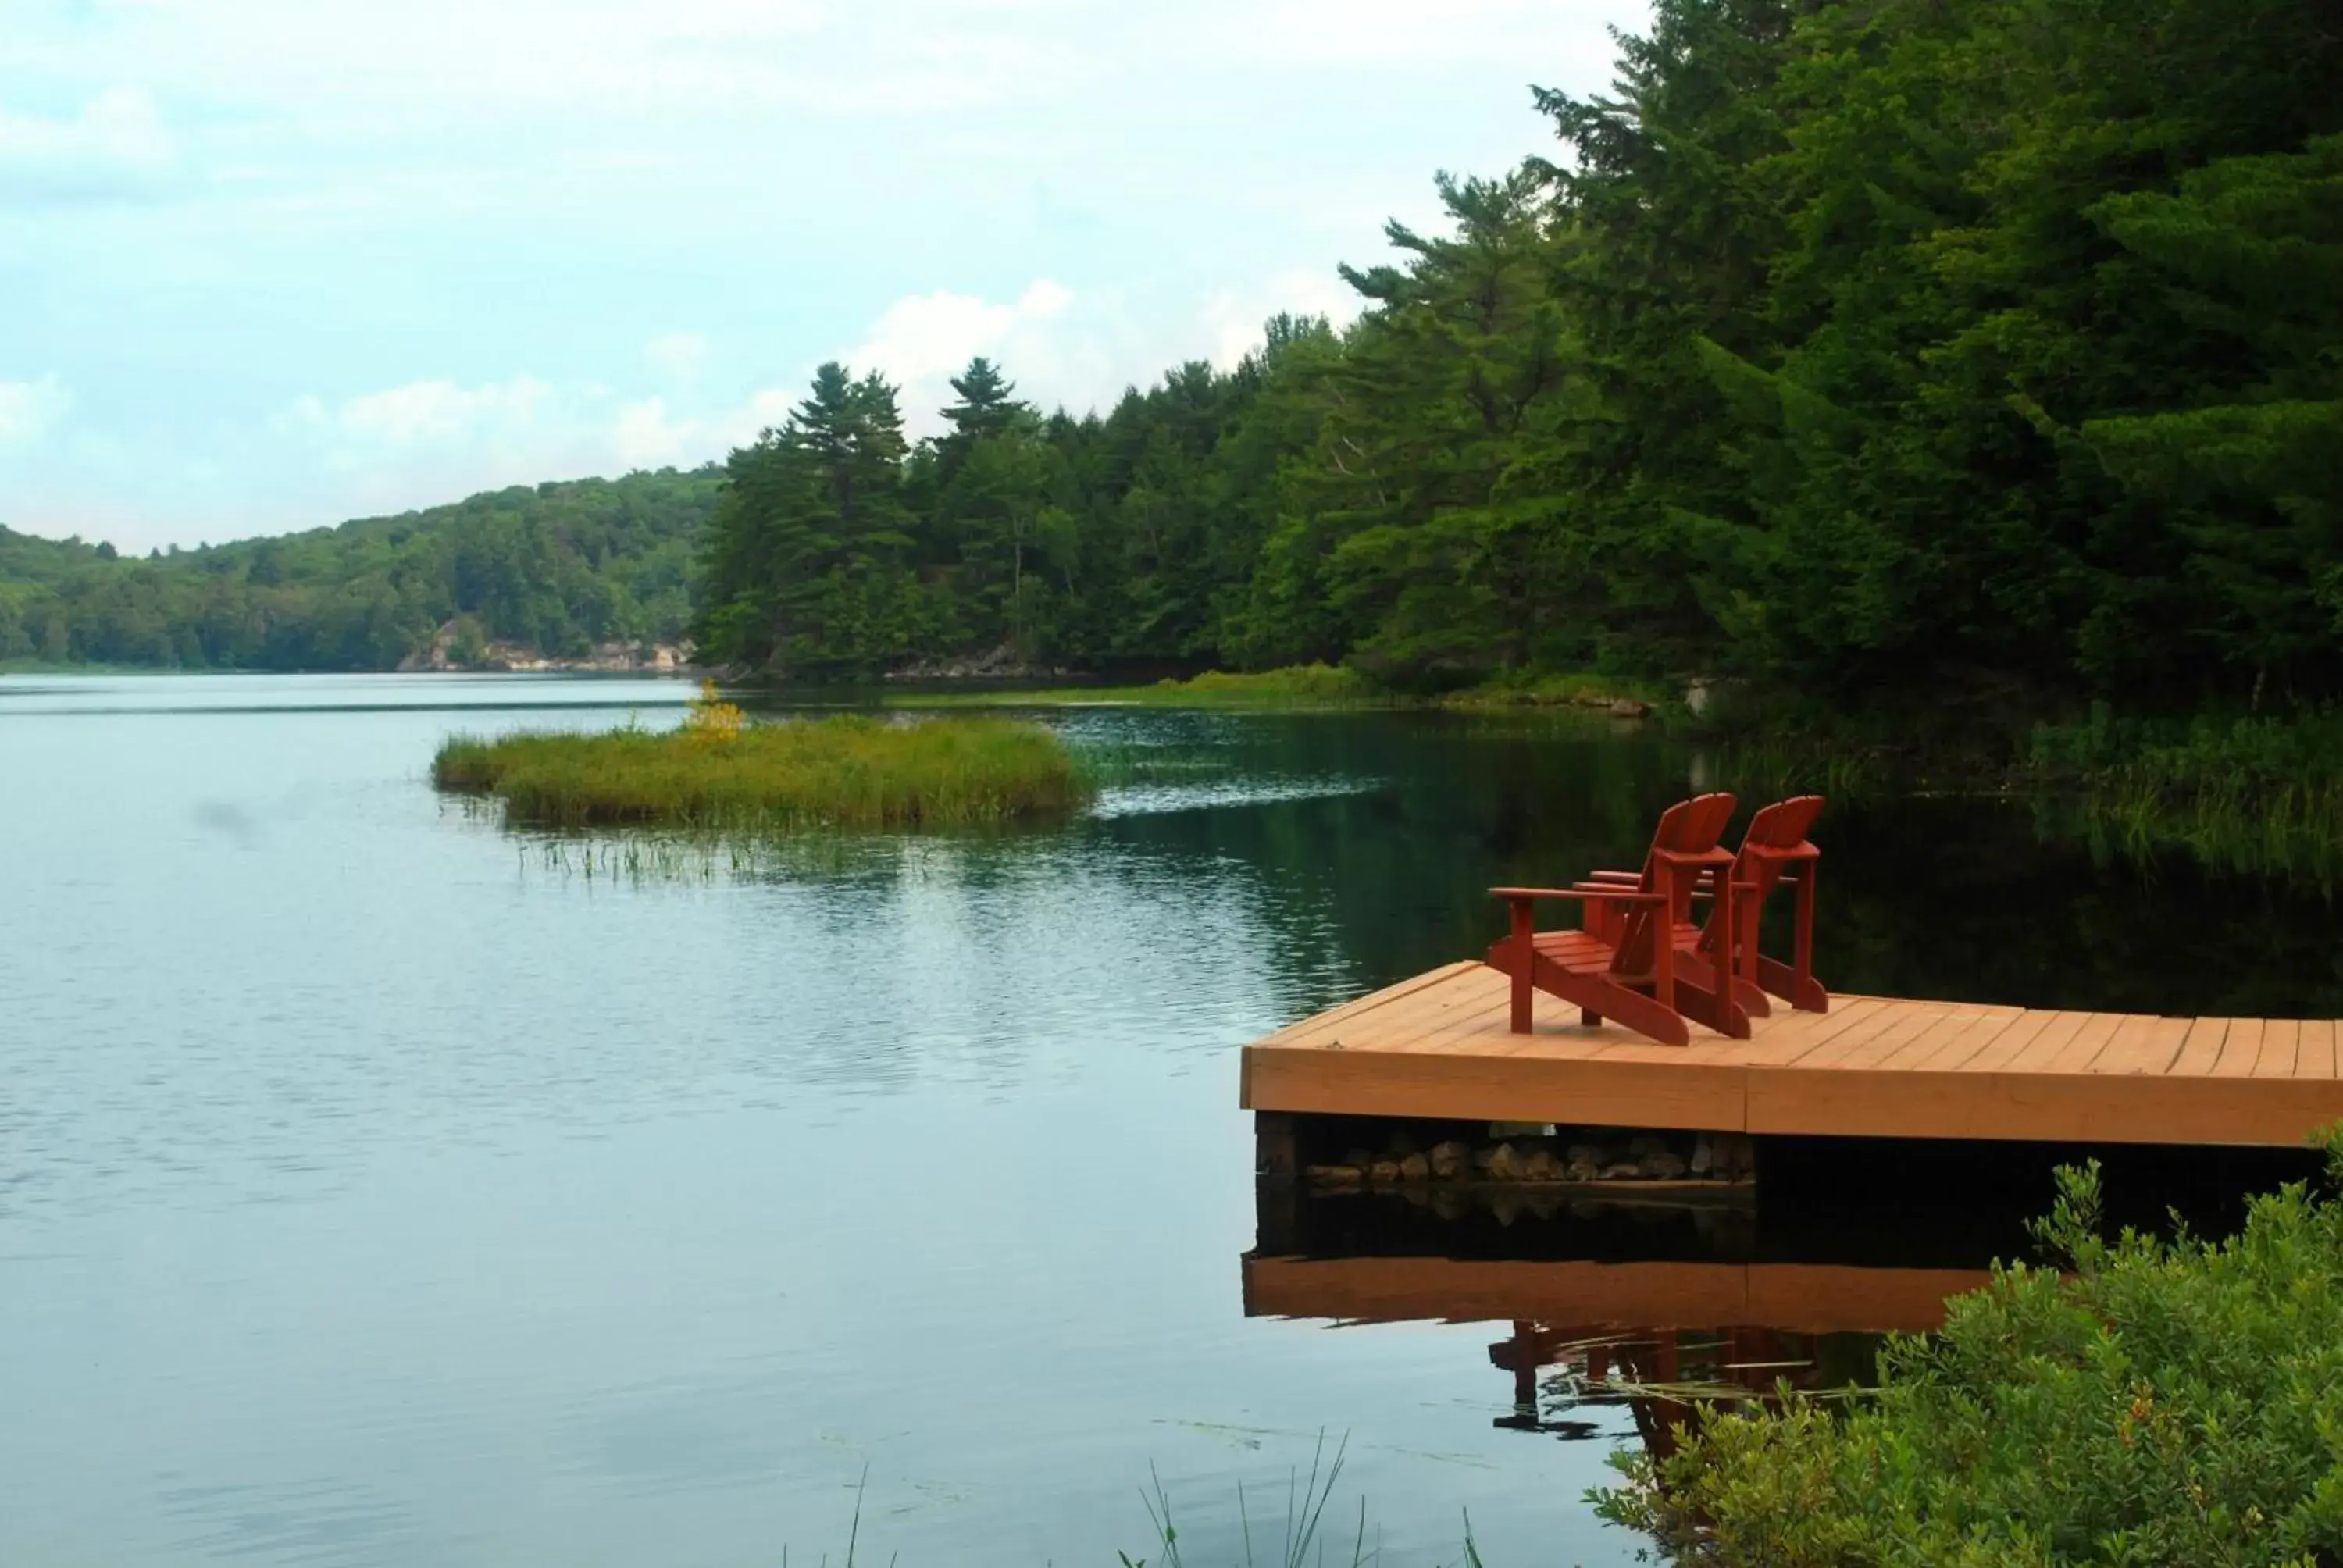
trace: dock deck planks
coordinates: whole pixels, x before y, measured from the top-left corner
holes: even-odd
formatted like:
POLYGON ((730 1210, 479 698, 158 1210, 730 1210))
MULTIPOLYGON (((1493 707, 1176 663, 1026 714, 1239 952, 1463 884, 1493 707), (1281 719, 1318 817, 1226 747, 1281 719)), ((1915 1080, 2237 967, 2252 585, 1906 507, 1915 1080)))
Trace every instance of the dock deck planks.
POLYGON ((1756 1133, 2025 1141, 2299 1146, 2316 1129, 2343 1119, 2343 1080, 2335 1020, 2182 1019, 1868 997, 1836 997, 1828 1014, 1776 1011, 1742 1042, 1696 1029, 1689 1047, 1659 1046, 1614 1024, 1584 1027, 1572 1006, 1540 993, 1532 1035, 1509 1032, 1506 977, 1475 961, 1445 966, 1292 1025, 1243 1050, 1242 1102, 1252 1111, 1714 1130, 1756 1133))

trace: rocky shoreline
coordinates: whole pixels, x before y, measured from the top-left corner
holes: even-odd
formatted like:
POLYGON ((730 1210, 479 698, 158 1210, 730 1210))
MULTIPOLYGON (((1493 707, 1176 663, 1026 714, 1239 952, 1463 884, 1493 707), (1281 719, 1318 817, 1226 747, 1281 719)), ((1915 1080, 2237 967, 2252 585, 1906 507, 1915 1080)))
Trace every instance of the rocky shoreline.
POLYGON ((538 672, 686 674, 693 672, 691 643, 615 642, 598 643, 588 656, 552 657, 527 645, 506 641, 479 641, 467 635, 461 622, 452 621, 437 628, 428 647, 408 655, 396 667, 398 673, 441 672, 538 672))
POLYGON ((1307 1164, 1302 1172, 1314 1188, 1329 1191, 1455 1185, 1534 1186, 1564 1189, 1724 1188, 1745 1185, 1755 1180, 1755 1146, 1747 1135, 1735 1133, 1667 1134, 1589 1128, 1511 1134, 1472 1142, 1452 1138, 1424 1145, 1405 1131, 1394 1131, 1377 1147, 1353 1146, 1334 1161, 1307 1164))

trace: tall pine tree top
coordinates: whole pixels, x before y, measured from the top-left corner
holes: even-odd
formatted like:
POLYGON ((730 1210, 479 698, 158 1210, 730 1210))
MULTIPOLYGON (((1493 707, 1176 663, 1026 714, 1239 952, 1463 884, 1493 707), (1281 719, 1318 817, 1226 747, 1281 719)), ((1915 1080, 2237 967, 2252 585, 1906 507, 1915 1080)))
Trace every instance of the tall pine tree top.
POLYGON ((941 409, 942 417, 952 426, 955 435, 971 440, 1007 430, 1029 407, 1013 397, 1015 387, 987 357, 974 357, 966 370, 949 383, 960 400, 941 409))

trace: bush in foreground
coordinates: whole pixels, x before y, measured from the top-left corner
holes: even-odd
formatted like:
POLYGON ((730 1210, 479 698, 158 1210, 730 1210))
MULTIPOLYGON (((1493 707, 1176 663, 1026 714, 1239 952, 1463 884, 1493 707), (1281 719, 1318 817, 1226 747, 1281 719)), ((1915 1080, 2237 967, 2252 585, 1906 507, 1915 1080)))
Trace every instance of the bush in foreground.
POLYGON ((684 728, 661 733, 629 728, 601 733, 522 733, 492 739, 451 737, 434 758, 431 781, 443 790, 489 795, 503 801, 507 825, 568 829, 638 824, 719 831, 787 831, 825 828, 907 829, 999 826, 1071 815, 1091 799, 1093 785, 1055 734, 1041 725, 991 719, 952 719, 905 723, 853 716, 746 726, 701 706, 684 728))
MULTIPOLYGON (((2255 1201, 2243 1231, 2228 1241, 2100 1235, 2097 1171, 2063 1172, 2061 1200, 2039 1231, 2073 1271, 2006 1268, 1988 1289, 1956 1300, 1939 1336, 1893 1340, 1880 1360, 1880 1388, 1840 1412, 1792 1394, 1777 1409, 1713 1414, 1697 1422, 1673 1457, 1621 1456, 1626 1485, 1595 1495, 1606 1519, 1654 1533, 1685 1563, 1801 1568, 1845 1565, 2119 1564, 2332 1564, 2343 1562, 2343 1204, 2293 1185, 2255 1201)), ((2328 1135, 2330 1172, 2343 1181, 2343 1135, 2328 1135)))

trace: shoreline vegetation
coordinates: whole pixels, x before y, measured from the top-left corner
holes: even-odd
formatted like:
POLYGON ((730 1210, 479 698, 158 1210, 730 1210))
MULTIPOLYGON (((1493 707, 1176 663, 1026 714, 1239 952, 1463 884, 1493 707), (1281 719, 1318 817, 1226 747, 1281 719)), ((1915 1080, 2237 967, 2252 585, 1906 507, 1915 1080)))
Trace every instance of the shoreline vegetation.
POLYGON ((507 827, 561 830, 654 826, 705 834, 772 835, 826 829, 923 830, 990 828, 1065 819, 1091 802, 1097 786, 1058 737, 1045 726, 985 716, 892 721, 852 714, 751 725, 739 708, 718 699, 709 686, 680 728, 659 732, 628 726, 601 732, 523 732, 489 739, 457 735, 444 741, 431 763, 431 781, 441 791, 496 800, 507 827))
POLYGON ((1395 709, 1572 714, 1607 719, 1653 719, 1665 731, 1717 743, 1720 783, 1753 794, 1816 790, 1843 799, 1921 790, 1997 795, 2036 804, 2049 826, 2098 839, 2135 855, 2179 848, 2218 868, 2244 872, 2329 870, 2343 863, 2343 713, 2321 708, 2278 714, 2212 714, 2163 722, 2120 718, 2098 703, 2084 718, 1995 735, 1974 732, 1947 746, 1882 725, 1817 724, 1800 713, 1741 707, 1726 696, 1696 715, 1682 690, 1608 674, 1560 674, 1495 680, 1434 695, 1391 689, 1348 667, 1319 664, 1254 672, 1214 671, 1149 685, 888 690, 882 704, 905 710, 1103 706, 1294 712, 1395 709))
MULTIPOLYGON (((1289 713, 1406 710, 1562 716, 1596 721, 1652 721, 1661 732, 1715 744, 1715 783, 1752 796, 1815 790, 1846 801, 1923 791, 1992 795, 2033 806, 2047 832, 2085 838, 2138 859, 2178 849, 2219 870, 2326 876, 2343 865, 2343 714, 2325 710, 2151 723, 2115 717, 2102 704, 2076 723, 2035 725, 2028 734, 1940 750, 1876 729, 1815 729, 1763 711, 1695 714, 1651 684, 1592 674, 1551 676, 1430 695, 1393 690, 1348 668, 1315 664, 1259 672, 1212 672, 1149 684, 950 689, 887 689, 878 699, 882 710, 975 716, 992 710, 1107 707, 1289 713)), ((757 827, 756 812, 729 796, 703 798, 675 780, 647 782, 668 752, 618 731, 592 757, 571 736, 532 752, 515 736, 491 759, 477 740, 452 740, 434 764, 434 784, 449 791, 512 794, 514 823, 757 827), (614 769, 670 800, 664 808, 611 783, 614 769), (482 769, 509 766, 510 783, 485 781, 482 769)), ((1096 772, 1070 759, 1066 767, 1088 777, 1087 793, 1057 800, 1049 784, 1032 804, 940 804, 940 825, 1003 820, 1079 809, 1096 792, 1096 772)), ((840 826, 917 820, 926 807, 905 799, 893 806, 850 809, 840 826)), ((778 809, 791 821, 811 826, 819 811, 797 803, 778 809)), ((869 762, 926 769, 904 750, 869 762)), ((851 789, 874 789, 878 774, 866 770, 851 789)))
POLYGON ((1488 683, 1441 694, 1412 692, 1382 685, 1351 667, 1319 663, 1258 671, 1208 670, 1186 679, 1166 678, 1151 684, 1013 687, 970 690, 891 688, 883 698, 885 706, 905 708, 985 708, 1113 706, 1303 711, 1355 709, 1573 709, 1622 718, 1648 718, 1661 709, 1657 689, 1647 682, 1596 675, 1564 674, 1488 683))
POLYGON ((2231 1240, 2105 1234, 2097 1167, 2062 1171, 2058 1201, 2035 1231, 2056 1267, 2003 1266, 1986 1289, 1950 1299, 1946 1327, 1934 1336, 1892 1338, 1879 1358, 1877 1387, 1827 1400, 1784 1389, 1771 1404, 1701 1408, 1673 1452, 1615 1455, 1624 1483, 1592 1495, 1608 1522, 1649 1533, 1682 1568, 1831 1568, 1858 1563, 1893 1568, 1995 1563, 2317 1564, 2343 1559, 2343 1129, 2328 1132, 2326 1189, 2294 1183, 2253 1200, 2243 1231, 2231 1240))
MULTIPOLYGON (((1940 744, 1914 732, 1743 705, 1737 693, 1723 693, 1707 711, 1695 714, 1684 688, 1605 673, 1522 675, 1434 694, 1393 689, 1349 666, 1319 663, 1258 671, 1214 671, 1139 685, 1003 684, 974 689, 947 678, 904 681, 879 689, 878 708, 907 713, 1112 707, 1259 712, 1440 711, 1652 722, 1661 732, 1715 745, 1716 783, 1754 796, 1815 790, 1844 800, 1914 792, 1986 793, 2033 805, 2048 833, 2081 837, 2136 858, 2178 849, 2219 870, 2327 876, 2343 867, 2343 711, 2322 708, 2155 721, 2118 716, 2099 703, 2083 718, 1940 744)), ((588 810, 584 826, 679 821, 670 812, 594 804, 546 809, 588 810)), ((133 667, 57 666, 36 661, 0 661, 0 676, 141 673, 133 667)), ((455 754, 434 778, 443 789, 484 792, 486 786, 463 782, 478 766, 455 754)), ((639 673, 681 673, 671 666, 639 673)))

